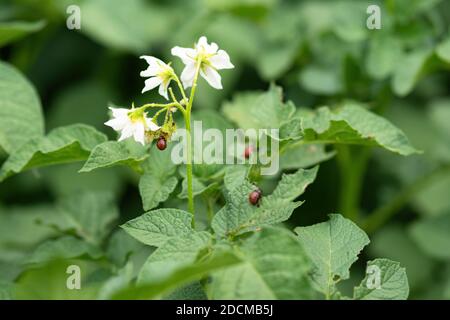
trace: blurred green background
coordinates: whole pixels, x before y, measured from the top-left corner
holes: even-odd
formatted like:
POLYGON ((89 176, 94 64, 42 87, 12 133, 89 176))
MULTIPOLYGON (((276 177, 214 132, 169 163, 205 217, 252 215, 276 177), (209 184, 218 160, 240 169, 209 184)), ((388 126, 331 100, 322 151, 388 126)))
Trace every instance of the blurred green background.
MULTIPOLYGON (((174 63, 175 69, 181 71, 181 63, 169 55, 172 46, 191 46, 203 34, 228 52, 235 67, 232 72, 223 72, 224 90, 218 91, 201 82, 194 108, 200 113, 207 109, 219 113, 223 104, 239 91, 266 90, 272 81, 283 87, 285 96, 298 106, 314 108, 323 105, 333 105, 348 98, 367 103, 373 111, 387 118, 407 134, 414 146, 424 151, 420 156, 400 157, 381 150, 366 150, 362 167, 354 177, 344 176, 335 157, 323 163, 316 181, 304 196, 307 201, 290 220, 291 225, 307 225, 325 220, 328 213, 347 209, 344 198, 351 202, 362 217, 375 213, 383 218, 366 229, 372 242, 352 272, 355 278, 361 277, 365 260, 375 257, 386 257, 400 262, 407 269, 412 299, 450 299, 450 2, 437 0, 335 1, 229 0, 83 0, 1 0, 0 5, 0 58, 21 70, 36 88, 41 99, 46 121, 46 131, 59 126, 80 122, 92 125, 115 139, 114 133, 102 124, 108 119, 107 103, 129 107, 133 101, 137 104, 160 99, 155 93, 142 95, 143 80, 138 73, 147 67, 139 55, 153 55, 174 63), (382 30, 366 29, 368 4, 378 4, 382 9, 382 30), (66 26, 67 6, 77 4, 81 10, 81 30, 69 30, 66 26)), ((126 170, 111 169, 86 175, 76 174, 81 164, 59 166, 21 174, 0 184, 0 283, 8 283, 21 272, 21 263, 43 240, 57 237, 59 199, 81 192, 110 191, 120 205, 120 223, 142 213, 136 175, 126 170)), ((6 154, 0 150, 0 163, 6 159, 6 154)), ((361 154, 361 150, 352 147, 353 154, 361 154)))

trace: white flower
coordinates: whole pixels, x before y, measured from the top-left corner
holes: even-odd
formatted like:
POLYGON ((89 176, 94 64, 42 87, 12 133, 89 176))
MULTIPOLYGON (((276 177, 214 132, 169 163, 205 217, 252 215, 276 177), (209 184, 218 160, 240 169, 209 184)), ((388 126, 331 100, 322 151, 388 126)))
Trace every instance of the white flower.
POLYGON ((197 43, 194 48, 188 48, 174 47, 171 51, 172 55, 180 57, 185 66, 185 67, 181 75, 181 80, 185 88, 192 87, 196 71, 197 63, 201 63, 200 68, 200 75, 213 87, 217 89, 222 89, 221 77, 217 70, 234 68, 234 65, 230 61, 229 55, 223 50, 219 50, 218 45, 215 43, 208 44, 206 36, 202 36, 197 43))
POLYGON ((174 70, 169 65, 158 59, 154 57, 150 56, 141 56, 140 58, 146 60, 149 65, 148 68, 140 73, 140 77, 149 77, 149 79, 145 80, 145 86, 142 91, 142 93, 153 89, 159 85, 159 94, 164 97, 168 100, 168 94, 167 92, 170 82, 173 78, 174 70))
POLYGON ((122 132, 119 141, 124 140, 128 138, 133 137, 135 141, 145 145, 145 131, 157 131, 160 127, 153 122, 151 118, 147 118, 144 111, 139 109, 135 109, 115 108, 110 107, 109 109, 111 110, 114 118, 106 122, 105 121, 105 125, 112 127, 115 131, 122 132))

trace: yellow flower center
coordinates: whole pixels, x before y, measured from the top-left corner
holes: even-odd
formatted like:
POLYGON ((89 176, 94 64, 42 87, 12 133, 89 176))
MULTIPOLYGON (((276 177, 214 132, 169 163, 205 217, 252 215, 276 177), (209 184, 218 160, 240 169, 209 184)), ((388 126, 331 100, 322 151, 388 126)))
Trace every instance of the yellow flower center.
POLYGON ((167 81, 171 80, 173 76, 172 70, 168 68, 163 68, 158 74, 157 76, 165 83, 167 83, 167 81))
POLYGON ((139 122, 141 122, 145 124, 144 114, 144 110, 139 108, 137 109, 132 110, 129 112, 129 116, 130 120, 134 123, 139 122))

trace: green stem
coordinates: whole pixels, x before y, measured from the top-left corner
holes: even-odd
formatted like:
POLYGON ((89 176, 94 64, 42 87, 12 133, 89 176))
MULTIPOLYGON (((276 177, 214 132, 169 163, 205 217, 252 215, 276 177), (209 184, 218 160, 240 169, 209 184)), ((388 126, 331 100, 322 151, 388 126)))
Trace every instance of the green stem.
POLYGON ((187 132, 187 158, 186 169, 187 183, 188 205, 188 209, 194 216, 195 214, 194 202, 193 195, 193 177, 192 154, 192 149, 191 126, 191 121, 190 116, 191 116, 190 112, 186 112, 185 117, 185 124, 187 132))
POLYGON ((142 106, 138 108, 140 109, 145 109, 154 107, 163 108, 172 107, 176 106, 176 103, 174 101, 173 103, 163 104, 149 103, 151 104, 145 104, 142 106))
POLYGON ((186 112, 182 105, 178 102, 173 92, 172 88, 169 88, 169 93, 173 101, 176 105, 177 108, 181 111, 183 115, 185 115, 185 111, 186 112))
POLYGON ((335 146, 338 152, 337 157, 340 173, 341 186, 339 192, 339 209, 341 214, 357 223, 359 219, 359 204, 363 180, 367 165, 371 149, 366 147, 355 149, 349 147, 349 146, 342 145, 340 146, 335 146))
POLYGON ((166 112, 167 113, 170 108, 171 107, 166 107, 168 108, 164 108, 156 112, 154 116, 153 117, 154 120, 156 121, 160 114, 162 114, 165 110, 166 112))
POLYGON ((208 222, 211 224, 214 214, 213 209, 213 204, 212 197, 211 197, 204 195, 204 200, 206 204, 207 210, 207 214, 208 222))
POLYGON ((192 145, 191 122, 191 112, 196 90, 201 61, 200 60, 197 64, 193 83, 185 115, 185 122, 187 133, 187 161, 186 168, 187 182, 188 204, 188 208, 190 212, 194 215, 193 224, 195 224, 195 213, 193 191, 193 177, 192 154, 192 145))
POLYGON ((187 102, 188 100, 185 93, 184 89, 177 75, 175 73, 174 78, 175 82, 176 82, 184 101, 187 102))
POLYGON ((443 175, 450 173, 450 165, 445 165, 447 166, 439 167, 428 174, 421 177, 398 193, 393 199, 383 206, 377 209, 364 221, 363 226, 364 230, 368 233, 373 233, 386 223, 390 219, 417 194, 429 185, 433 183, 435 179, 443 175))

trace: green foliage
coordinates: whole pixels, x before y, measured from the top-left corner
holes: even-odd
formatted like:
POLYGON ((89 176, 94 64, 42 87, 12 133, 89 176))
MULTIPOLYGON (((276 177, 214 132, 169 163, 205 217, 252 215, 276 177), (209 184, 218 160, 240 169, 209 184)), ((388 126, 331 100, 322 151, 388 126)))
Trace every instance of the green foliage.
POLYGON ((144 173, 141 177, 139 183, 139 188, 142 199, 144 210, 150 210, 158 206, 158 204, 167 200, 178 184, 178 180, 174 175, 176 170, 176 166, 172 162, 170 158, 170 149, 165 150, 165 151, 151 154, 144 165, 145 169, 144 173))
POLYGON ((62 199, 59 205, 62 212, 68 220, 70 228, 73 228, 77 234, 79 236, 88 242, 95 244, 100 244, 105 237, 109 232, 113 222, 118 218, 118 210, 116 206, 113 202, 113 198, 110 193, 100 192, 95 193, 91 192, 74 194, 62 199))
POLYGON ((450 243, 450 235, 448 231, 450 226, 450 214, 444 214, 436 217, 424 219, 412 225, 410 231, 412 237, 417 244, 424 252, 433 257, 444 260, 448 259, 450 255, 448 248, 450 243))
POLYGON ((332 111, 325 107, 320 108, 314 113, 307 113, 303 119, 303 127, 305 134, 305 140, 314 143, 332 143, 349 144, 374 145, 382 147, 390 151, 398 153, 402 155, 410 155, 419 151, 412 147, 405 134, 386 120, 368 111, 359 105, 352 103, 347 103, 342 106, 332 111))
POLYGON ((263 198, 260 205, 256 207, 251 205, 248 200, 248 194, 256 188, 246 180, 234 188, 228 191, 227 195, 227 203, 215 216, 212 222, 212 227, 217 235, 224 237, 235 236, 248 231, 257 229, 265 225, 278 223, 287 220, 295 209, 303 203, 301 202, 293 202, 298 196, 302 195, 308 185, 313 182, 317 173, 317 168, 308 170, 299 169, 296 173, 284 175, 273 193, 263 198))
POLYGON ((308 227, 301 227, 294 229, 300 241, 314 265, 312 278, 318 290, 328 297, 334 296, 336 290, 336 282, 348 279, 350 275, 349 270, 351 266, 357 259, 358 254, 369 242, 367 235, 353 223, 339 215, 330 215, 330 221, 318 224, 308 227))
POLYGON ((17 21, 15 22, 4 22, 0 23, 0 47, 4 46, 12 42, 17 41, 29 34, 41 30, 45 25, 44 21, 30 22, 25 22, 17 21))
POLYGON ((36 91, 26 78, 13 67, 1 61, 0 69, 0 145, 6 152, 10 153, 16 150, 23 144, 30 139, 40 137, 44 134, 44 122, 39 98, 36 91))
POLYGON ((305 253, 301 246, 288 231, 268 228, 245 240, 236 250, 242 262, 230 268, 217 272, 212 276, 213 280, 210 285, 211 299, 245 299, 249 297, 253 299, 305 299, 313 297, 313 292, 308 277, 308 273, 310 266, 305 253))
POLYGON ((72 125, 67 127, 61 127, 53 130, 47 136, 30 140, 12 153, 0 170, 0 181, 5 179, 10 176, 29 169, 58 164, 83 161, 87 159, 94 148, 106 140, 106 136, 93 128, 85 125, 72 125))
POLYGON ((135 219, 129 221, 121 227, 132 236, 144 244, 158 247, 162 246, 165 242, 174 237, 182 237, 190 234, 194 232, 192 228, 192 215, 188 212, 176 209, 161 209, 146 213, 135 219))
POLYGON ((130 141, 117 142, 113 141, 108 141, 98 145, 93 149, 86 162, 79 172, 83 173, 90 172, 97 169, 103 168, 107 168, 119 165, 126 165, 139 170, 140 165, 148 156, 145 148, 138 144, 130 141))
POLYGON ((408 282, 405 269, 400 267, 399 263, 391 261, 387 259, 378 259, 368 262, 368 268, 373 267, 379 268, 381 272, 381 279, 379 284, 380 288, 367 286, 370 275, 363 279, 360 286, 355 288, 354 293, 354 299, 363 300, 403 300, 407 299, 409 292, 408 282))
MULTIPOLYGON (((397 0, 393 1, 344 0, 302 1, 260 0, 202 0, 188 1, 50 0, 42 2, 18 1, 0 5, 0 233, 0 299, 330 299, 357 300, 450 299, 450 201, 450 126, 449 70, 450 62, 450 4, 446 1, 397 0), (182 63, 168 53, 173 46, 191 46, 202 34, 228 53, 236 69, 222 74, 223 90, 214 90, 200 77, 193 106, 191 124, 202 120, 203 130, 215 128, 225 135, 227 129, 279 129, 278 134, 249 135, 245 142, 253 146, 255 156, 263 138, 270 137, 269 154, 279 156, 279 168, 273 176, 262 175, 262 162, 233 165, 196 163, 192 166, 192 193, 188 186, 187 166, 172 163, 172 140, 163 152, 148 142, 145 147, 129 139, 117 143, 103 123, 108 119, 107 104, 137 105, 161 101, 152 91, 139 95, 144 84, 138 73, 146 67, 137 57, 154 54, 178 71, 182 63), (80 6, 82 29, 67 31, 67 5, 80 6), (366 27, 368 5, 381 6, 381 30, 371 30, 366 27), (82 290, 69 290, 66 286, 69 265, 80 266, 82 290), (261 190, 261 199, 253 205, 249 200, 250 192, 261 190), (339 212, 324 222, 326 212, 339 212)), ((185 128, 186 113, 172 111, 177 128, 185 128)), ((194 156, 205 150, 197 145, 198 133, 193 132, 194 156)), ((171 81, 172 90, 178 100, 179 88, 171 81)), ((180 108, 185 108, 188 101, 180 101, 180 108)), ((158 112, 148 108, 148 117, 158 112)))

